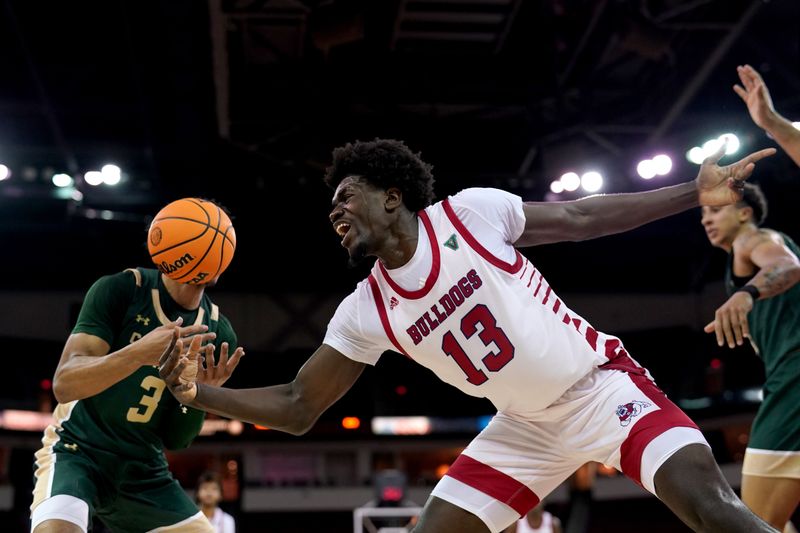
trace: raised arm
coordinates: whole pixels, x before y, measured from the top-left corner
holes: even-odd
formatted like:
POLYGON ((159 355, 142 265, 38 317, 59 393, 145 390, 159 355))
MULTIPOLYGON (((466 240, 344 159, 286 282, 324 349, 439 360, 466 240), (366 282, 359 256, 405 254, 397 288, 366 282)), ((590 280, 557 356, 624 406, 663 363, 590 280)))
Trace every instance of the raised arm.
POLYGON ((743 85, 734 85, 734 90, 744 101, 755 124, 765 130, 786 152, 799 167, 800 165, 800 130, 795 129, 790 121, 779 114, 774 107, 769 91, 760 74, 751 65, 737 66, 737 72, 743 85))
MULTIPOLYGON (((786 247, 778 235, 765 230, 759 230, 738 246, 734 244, 734 252, 737 259, 758 269, 756 273, 747 284, 757 289, 759 299, 766 299, 780 294, 788 290, 800 281, 800 259, 786 247)), ((715 332, 719 347, 727 343, 730 348, 743 344, 743 339, 749 336, 747 315, 754 306, 754 298, 750 293, 740 290, 731 295, 727 301, 717 309, 714 320, 704 327, 704 331, 708 333, 715 332)))
POLYGON ((179 340, 161 365, 160 373, 172 393, 182 404, 230 418, 265 426, 297 435, 303 434, 311 428, 322 413, 349 390, 363 371, 365 364, 351 360, 333 348, 323 343, 301 368, 293 381, 285 384, 251 389, 233 389, 211 386, 195 380, 195 374, 187 369, 191 364, 192 353, 181 355, 183 348, 179 340))
POLYGON ((565 241, 579 241, 627 231, 652 221, 701 205, 726 205, 740 200, 743 183, 752 172, 757 161, 775 153, 772 148, 756 152, 731 165, 720 167, 717 163, 724 153, 724 145, 718 152, 703 163, 696 179, 690 182, 646 192, 620 194, 598 195, 573 201, 559 202, 526 202, 523 207, 526 220, 524 231, 514 246, 523 247, 565 241))

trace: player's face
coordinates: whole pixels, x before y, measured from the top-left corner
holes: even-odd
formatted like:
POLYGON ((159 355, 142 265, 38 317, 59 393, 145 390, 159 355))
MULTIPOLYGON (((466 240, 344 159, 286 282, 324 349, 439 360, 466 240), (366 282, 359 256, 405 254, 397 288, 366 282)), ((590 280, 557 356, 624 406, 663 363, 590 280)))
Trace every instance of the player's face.
POLYGON ((741 208, 734 205, 721 206, 723 207, 715 206, 714 207, 706 206, 702 207, 702 214, 701 221, 710 242, 713 246, 729 250, 736 236, 742 225, 748 218, 741 208))
POLYGON ((368 255, 373 254, 375 250, 379 248, 379 239, 387 225, 386 214, 383 204, 385 200, 385 192, 373 186, 356 176, 348 176, 340 183, 335 192, 332 203, 333 208, 329 216, 334 230, 341 238, 341 245, 346 248, 350 257, 350 264, 355 265, 368 255))
POLYGON ((210 506, 216 506, 221 499, 222 495, 219 485, 215 482, 206 482, 199 485, 197 493, 197 499, 201 505, 210 506))

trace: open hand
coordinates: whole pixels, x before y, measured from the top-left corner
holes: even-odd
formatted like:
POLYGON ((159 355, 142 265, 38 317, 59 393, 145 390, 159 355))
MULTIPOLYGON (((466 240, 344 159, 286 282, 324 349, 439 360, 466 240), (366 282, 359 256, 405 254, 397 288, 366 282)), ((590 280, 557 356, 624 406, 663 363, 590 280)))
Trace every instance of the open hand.
POLYGON ((753 307, 753 298, 748 292, 737 291, 716 311, 714 320, 703 328, 706 333, 715 333, 718 345, 723 347, 726 342, 730 348, 743 344, 745 338, 750 336, 747 315, 753 307))
POLYGON ((180 316, 177 320, 153 329, 133 344, 136 356, 143 365, 155 365, 160 364, 160 359, 165 351, 171 349, 173 345, 172 339, 177 335, 178 338, 199 337, 202 343, 210 341, 216 338, 216 333, 207 332, 208 326, 204 325, 192 325, 181 327, 183 320, 180 316))
POLYGON ((188 405, 193 401, 197 393, 196 383, 201 363, 202 339, 200 335, 193 336, 187 346, 184 339, 179 338, 176 331, 168 348, 163 353, 159 363, 159 374, 166 384, 170 391, 181 404, 188 405))
POLYGON ((763 129, 768 130, 772 124, 778 117, 778 115, 775 109, 768 89, 761 76, 751 65, 737 66, 737 72, 742 83, 741 87, 737 83, 733 88, 737 95, 739 95, 746 104, 751 117, 755 124, 763 129))
POLYGON ((196 382, 206 384, 212 386, 222 386, 229 378, 239 363, 241 358, 244 354, 243 348, 239 347, 234 351, 233 355, 229 357, 229 346, 227 342, 223 342, 220 348, 219 357, 215 362, 214 353, 215 348, 213 344, 208 344, 203 347, 205 364, 198 367, 196 382))
POLYGON ((735 203, 741 200, 745 181, 752 173, 755 167, 755 163, 776 153, 775 148, 768 148, 753 153, 730 165, 720 167, 718 163, 725 153, 726 145, 724 142, 717 152, 705 159, 701 166, 696 179, 700 206, 722 206, 735 203))

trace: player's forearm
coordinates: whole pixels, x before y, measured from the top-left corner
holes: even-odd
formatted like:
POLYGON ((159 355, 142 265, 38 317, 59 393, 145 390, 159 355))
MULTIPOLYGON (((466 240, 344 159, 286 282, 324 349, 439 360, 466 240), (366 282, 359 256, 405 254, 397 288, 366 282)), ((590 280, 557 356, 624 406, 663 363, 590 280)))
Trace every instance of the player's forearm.
POLYGON ((90 397, 100 393, 116 383, 127 377, 141 367, 141 363, 130 354, 130 345, 104 356, 92 356, 73 354, 68 363, 59 368, 53 380, 53 392, 59 403, 65 403, 90 397))
POLYGON ((765 130, 781 147, 792 159, 800 167, 800 130, 796 129, 790 121, 776 113, 774 117, 769 121, 765 130))
POLYGON ((291 383, 282 385, 251 389, 229 389, 198 384, 197 394, 190 406, 228 418, 236 419, 297 435, 302 434, 309 430, 320 414, 315 413, 305 405, 295 392, 291 383))
POLYGON ((698 206, 698 194, 696 184, 692 181, 682 184, 645 192, 607 195, 591 197, 576 201, 574 207, 576 214, 582 221, 581 241, 627 231, 648 223, 698 206))
POLYGON ((787 291, 800 281, 800 265, 792 261, 786 260, 761 268, 757 274, 748 282, 748 285, 754 285, 759 291, 761 299, 773 297, 787 291))

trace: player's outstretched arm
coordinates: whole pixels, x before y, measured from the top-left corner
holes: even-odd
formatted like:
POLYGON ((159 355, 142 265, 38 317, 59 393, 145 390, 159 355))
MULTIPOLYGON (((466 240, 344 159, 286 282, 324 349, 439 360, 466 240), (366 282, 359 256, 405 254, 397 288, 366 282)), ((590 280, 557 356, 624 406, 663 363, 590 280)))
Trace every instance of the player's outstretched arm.
POLYGON ((678 185, 645 192, 593 196, 573 201, 559 202, 526 202, 523 207, 526 220, 525 229, 514 246, 522 247, 564 241, 579 241, 627 231, 652 221, 701 205, 726 205, 740 200, 743 183, 752 173, 756 162, 775 153, 775 149, 770 148, 753 153, 730 165, 720 167, 717 163, 724 153, 724 145, 718 152, 704 161, 695 180, 678 185))
POLYGON ((734 85, 733 89, 743 100, 754 123, 772 136, 794 161, 800 167, 800 130, 795 129, 792 123, 777 112, 773 104, 768 88, 760 74, 751 65, 737 66, 737 72, 743 85, 734 85))
POLYGON ((251 389, 233 389, 217 387, 197 382, 190 366, 197 356, 183 349, 182 342, 178 341, 165 357, 159 371, 173 395, 183 404, 223 416, 268 427, 297 435, 307 432, 323 412, 346 393, 361 374, 365 365, 350 359, 328 345, 321 345, 302 367, 293 381, 285 384, 251 389))
POLYGON ((53 392, 59 403, 65 403, 86 398, 98 394, 131 374, 143 365, 153 365, 157 363, 161 354, 174 334, 180 337, 199 335, 204 340, 210 340, 215 337, 215 333, 206 333, 207 326, 202 325, 181 327, 180 320, 156 328, 135 342, 127 345, 119 350, 109 353, 110 345, 100 337, 86 333, 77 333, 70 336, 66 343, 53 379, 53 392))

